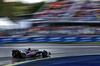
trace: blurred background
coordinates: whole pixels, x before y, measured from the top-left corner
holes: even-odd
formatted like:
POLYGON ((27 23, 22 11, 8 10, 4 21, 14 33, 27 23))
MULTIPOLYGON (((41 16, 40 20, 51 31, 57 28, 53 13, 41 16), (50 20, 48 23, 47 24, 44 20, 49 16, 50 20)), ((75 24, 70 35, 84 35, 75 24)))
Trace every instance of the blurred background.
POLYGON ((25 0, 0 0, 0 37, 43 37, 41 36, 45 37, 60 36, 60 37, 65 36, 96 36, 100 35, 100 3, 99 5, 100 1, 98 0, 35 0, 37 1, 29 0, 31 1, 25 0))
MULTIPOLYGON (((63 58, 64 60, 63 62, 62 59, 53 60, 49 61, 50 65, 54 66, 56 64, 63 63, 67 62, 67 65, 70 64, 76 63, 77 64, 78 62, 85 66, 84 64, 84 63, 87 64, 86 66, 88 66, 88 62, 90 64, 92 64, 90 66, 100 66, 100 65, 95 65, 92 63, 99 64, 100 64, 100 62, 98 61, 100 58, 100 14, 100 0, 0 0, 0 62, 0 66, 6 64, 13 64, 17 62, 26 61, 37 59, 38 58, 26 58, 22 59, 18 58, 12 58, 12 56, 11 51, 15 49, 21 50, 29 48, 34 48, 42 50, 46 50, 52 53, 51 58, 65 56, 80 56, 79 58, 75 57, 69 58, 63 58), (96 56, 89 56, 82 57, 79 55, 98 55, 98 57, 96 56), (54 62, 54 65, 52 65, 52 62, 54 62), (89 42, 91 43, 89 45, 88 41, 89 42), (84 43, 85 42, 86 42, 88 43, 84 43)), ((39 64, 45 65, 46 63, 39 62, 41 63, 39 64)), ((38 65, 39 63, 37 63, 32 65, 38 65)), ((24 64, 27 65, 27 63, 24 64)))

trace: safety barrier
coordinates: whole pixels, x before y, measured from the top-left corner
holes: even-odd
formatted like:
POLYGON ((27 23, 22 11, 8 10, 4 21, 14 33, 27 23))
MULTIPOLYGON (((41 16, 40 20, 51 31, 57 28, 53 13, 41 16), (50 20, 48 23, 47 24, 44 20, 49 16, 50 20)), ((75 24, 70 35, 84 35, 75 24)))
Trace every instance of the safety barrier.
POLYGON ((95 36, 83 37, 69 36, 65 37, 22 37, 14 38, 10 37, 6 38, 0 38, 0 44, 9 43, 17 43, 30 42, 99 42, 100 40, 100 36, 95 36))

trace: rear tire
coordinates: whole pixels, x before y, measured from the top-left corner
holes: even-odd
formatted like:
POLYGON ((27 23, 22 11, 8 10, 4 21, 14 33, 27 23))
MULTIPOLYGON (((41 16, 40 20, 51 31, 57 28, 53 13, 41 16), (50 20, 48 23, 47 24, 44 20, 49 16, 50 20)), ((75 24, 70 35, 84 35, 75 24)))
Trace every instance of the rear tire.
POLYGON ((12 54, 13 58, 17 58, 17 55, 16 54, 12 54))
POLYGON ((25 58, 26 56, 25 52, 24 54, 23 52, 21 55, 22 58, 25 58))

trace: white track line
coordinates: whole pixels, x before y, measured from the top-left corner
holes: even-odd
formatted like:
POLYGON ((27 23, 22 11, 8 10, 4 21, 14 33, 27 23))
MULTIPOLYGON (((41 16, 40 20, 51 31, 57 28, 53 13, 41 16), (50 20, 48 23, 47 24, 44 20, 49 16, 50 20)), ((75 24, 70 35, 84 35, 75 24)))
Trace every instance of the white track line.
POLYGON ((38 47, 34 46, 26 46, 24 47, 0 47, 1 48, 29 48, 27 47, 34 48, 100 48, 100 46, 36 46, 38 47))

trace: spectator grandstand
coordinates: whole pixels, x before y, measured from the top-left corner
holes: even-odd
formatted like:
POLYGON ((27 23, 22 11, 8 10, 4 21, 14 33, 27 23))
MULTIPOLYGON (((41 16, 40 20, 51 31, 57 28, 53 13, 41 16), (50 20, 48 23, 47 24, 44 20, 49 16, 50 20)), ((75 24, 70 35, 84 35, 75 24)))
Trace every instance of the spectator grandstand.
POLYGON ((41 12, 34 13, 34 14, 37 19, 39 18, 44 19, 44 21, 40 21, 34 22, 36 24, 33 24, 33 28, 29 29, 32 31, 32 30, 36 32, 38 34, 48 35, 49 33, 49 36, 67 36, 72 35, 70 36, 75 35, 99 35, 100 29, 99 24, 100 26, 100 4, 99 6, 100 1, 81 1, 65 0, 60 0, 55 2, 47 4, 46 4, 44 8, 43 8, 41 12))
MULTIPOLYGON (((19 34, 23 34, 25 36, 71 36, 88 35, 100 35, 100 25, 99 27, 100 23, 100 1, 82 1, 66 0, 57 0, 57 1, 52 3, 48 3, 43 7, 41 7, 43 8, 39 10, 42 12, 38 12, 33 14, 35 19, 24 20, 24 23, 21 24, 25 24, 25 21, 29 22, 25 25, 30 24, 31 24, 31 26, 26 28, 22 31, 22 30, 17 32, 18 35, 19 34)), ((12 34, 16 34, 16 32, 14 33, 12 34)), ((8 33, 9 35, 9 32, 8 33)))

